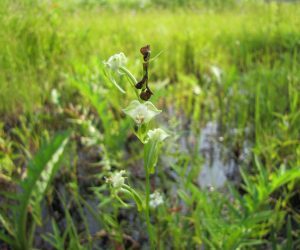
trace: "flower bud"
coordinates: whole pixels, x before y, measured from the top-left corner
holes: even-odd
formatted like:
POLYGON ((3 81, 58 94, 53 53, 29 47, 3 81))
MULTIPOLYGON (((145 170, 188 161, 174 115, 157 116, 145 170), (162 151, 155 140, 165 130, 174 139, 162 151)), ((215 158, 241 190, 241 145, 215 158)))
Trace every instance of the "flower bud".
POLYGON ((141 54, 145 56, 147 53, 150 53, 150 45, 147 45, 143 47, 140 49, 141 54))
POLYGON ((143 80, 142 80, 138 82, 135 86, 136 89, 142 89, 142 88, 144 84, 143 80))
POLYGON ((149 88, 145 89, 147 90, 141 92, 140 97, 142 100, 146 101, 150 99, 150 98, 153 94, 149 88))
POLYGON ((146 75, 144 75, 141 81, 140 81, 134 86, 138 89, 142 89, 142 88, 144 84, 148 79, 148 76, 146 75))
POLYGON ((151 45, 147 45, 143 47, 140 49, 141 54, 142 53, 144 60, 144 61, 148 61, 150 57, 150 51, 151 53, 150 46, 151 45))

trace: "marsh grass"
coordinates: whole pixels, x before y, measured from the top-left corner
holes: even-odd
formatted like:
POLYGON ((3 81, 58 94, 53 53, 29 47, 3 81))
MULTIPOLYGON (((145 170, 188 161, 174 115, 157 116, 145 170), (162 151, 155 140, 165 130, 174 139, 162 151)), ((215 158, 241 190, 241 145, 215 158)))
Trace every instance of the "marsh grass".
MULTIPOLYGON (((164 205, 151 212, 153 236, 157 249, 194 249, 204 246, 210 249, 299 249, 299 224, 300 108, 299 56, 300 40, 300 5, 295 3, 264 3, 256 1, 240 4, 229 1, 210 1, 211 6, 201 4, 192 9, 178 0, 170 8, 165 1, 154 1, 153 5, 146 8, 137 7, 134 3, 102 6, 92 1, 54 3, 47 1, 0 1, 0 108, 1 118, 0 147, 0 186, 16 185, 14 180, 25 181, 20 173, 27 173, 27 178, 37 177, 37 172, 26 171, 42 154, 51 158, 51 154, 40 153, 40 137, 50 138, 59 131, 69 128, 73 130, 68 151, 64 153, 64 166, 57 170, 60 174, 46 180, 49 188, 40 190, 38 201, 32 207, 22 202, 22 223, 14 231, 10 225, 15 223, 8 207, 1 200, 0 229, 1 240, 22 250, 30 244, 59 249, 95 249, 99 246, 124 249, 149 246, 145 223, 128 197, 122 197, 131 207, 126 209, 112 198, 105 179, 112 170, 129 169, 128 184, 145 192, 145 174, 141 163, 143 156, 139 143, 130 131, 132 125, 120 110, 136 96, 123 76, 117 81, 127 94, 122 94, 104 76, 102 62, 112 54, 123 51, 130 59, 127 67, 140 79, 143 73, 138 49, 144 44, 151 44, 153 55, 161 53, 150 65, 149 84, 153 92, 152 101, 167 112, 158 120, 173 129, 172 139, 162 151, 168 162, 158 159, 159 170, 149 179, 151 191, 157 188, 163 192, 166 199, 164 205), (212 121, 218 123, 218 135, 239 167, 237 182, 228 183, 223 189, 200 189, 197 179, 204 160, 200 153, 197 139, 206 123, 212 121), (247 164, 241 160, 241 149, 246 141, 250 146, 250 157, 247 164), (181 148, 181 138, 191 133, 191 144, 181 148), (26 230, 33 226, 32 222, 41 222, 37 227, 40 237, 26 230), (59 93, 58 103, 52 103, 50 93, 53 88, 59 93), (43 206, 44 217, 34 217, 43 206), (30 242, 25 242, 29 234, 30 242)), ((29 188, 13 189, 22 197, 34 189, 34 182, 29 188)), ((36 168, 42 173, 47 164, 40 161, 36 168)), ((55 141, 65 138, 58 136, 55 141)))
MULTIPOLYGON (((187 10, 188 14, 178 8, 174 13, 163 9, 158 12, 154 9, 135 11, 116 12, 98 8, 76 8, 72 5, 57 4, 44 2, 40 4, 10 4, 8 0, 2 3, 1 28, 1 111, 13 110, 18 111, 31 110, 40 105, 47 97, 52 87, 57 87, 66 83, 63 75, 72 71, 72 62, 77 61, 85 64, 90 62, 93 56, 103 60, 116 51, 124 51, 128 56, 132 56, 134 49, 147 41, 155 48, 156 52, 162 51, 161 60, 157 60, 154 67, 152 79, 164 78, 177 79, 177 71, 200 76, 209 64, 219 64, 225 69, 235 64, 241 72, 250 68, 255 60, 261 62, 267 60, 271 63, 276 59, 278 54, 290 56, 297 52, 299 37, 297 29, 299 22, 299 9, 297 5, 283 4, 273 5, 261 4, 257 6, 247 5, 219 11, 212 9, 200 9, 196 11, 187 10)), ((133 56, 134 61, 139 57, 133 56)))

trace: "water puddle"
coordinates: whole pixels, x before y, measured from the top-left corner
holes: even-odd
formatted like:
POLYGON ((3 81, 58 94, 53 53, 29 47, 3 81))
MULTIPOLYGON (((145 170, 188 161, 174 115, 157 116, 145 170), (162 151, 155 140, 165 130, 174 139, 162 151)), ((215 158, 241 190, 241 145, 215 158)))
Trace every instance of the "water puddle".
MULTIPOLYGON (((234 149, 227 146, 223 143, 224 139, 218 132, 218 126, 216 122, 209 122, 201 131, 201 135, 199 139, 200 153, 203 159, 203 165, 200 173, 197 180, 198 183, 201 188, 212 188, 216 189, 224 187, 225 183, 228 181, 237 182, 240 176, 239 173, 239 167, 245 164, 249 161, 250 157, 250 144, 246 141, 241 145, 240 152, 238 155, 235 154, 234 149)), ((233 129, 230 133, 234 136, 237 131, 233 129)), ((243 132, 247 133, 247 130, 243 132)))

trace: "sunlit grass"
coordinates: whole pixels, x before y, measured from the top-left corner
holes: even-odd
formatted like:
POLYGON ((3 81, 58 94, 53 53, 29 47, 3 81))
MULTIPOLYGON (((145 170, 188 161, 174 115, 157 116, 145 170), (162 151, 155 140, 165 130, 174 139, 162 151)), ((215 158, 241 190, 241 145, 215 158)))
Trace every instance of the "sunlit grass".
POLYGON ((52 87, 66 83, 63 74, 71 72, 73 62, 88 63, 92 57, 98 57, 101 61, 117 51, 122 51, 136 59, 135 48, 147 43, 152 45, 154 54, 163 51, 160 60, 156 60, 154 67, 155 77, 166 78, 176 78, 176 71, 194 74, 204 71, 207 65, 217 64, 226 69, 236 65, 242 70, 251 67, 253 60, 276 60, 280 51, 291 53, 299 47, 299 31, 298 33, 300 8, 296 5, 283 4, 279 5, 262 5, 246 7, 237 7, 232 10, 226 9, 221 12, 207 9, 203 9, 183 11, 179 9, 174 12, 166 10, 129 10, 118 12, 108 11, 95 7, 87 10, 61 4, 44 3, 38 7, 11 5, 1 17, 2 22, 1 37, 1 97, 0 110, 32 110, 44 100, 52 87))
POLYGON ((299 59, 300 39, 300 5, 295 3, 264 3, 253 1, 238 4, 233 1, 212 1, 209 7, 202 1, 188 1, 193 7, 178 0, 172 5, 162 0, 143 8, 134 1, 103 5, 93 2, 9 1, 0 2, 0 187, 4 189, 0 194, 0 249, 2 241, 19 249, 29 249, 39 244, 44 247, 52 246, 57 249, 94 249, 97 244, 104 248, 150 247, 160 249, 196 249, 204 246, 208 249, 297 249, 299 245, 299 220, 300 112, 300 63, 299 59), (159 157, 146 157, 151 150, 141 147, 147 137, 126 114, 131 102, 136 105, 141 101, 139 90, 131 88, 143 77, 142 57, 138 49, 147 44, 151 44, 151 59, 158 55, 149 65, 149 87, 154 94, 150 100, 162 113, 151 126, 163 128, 169 134, 159 157), (234 162, 235 170, 234 175, 220 190, 216 184, 203 189, 200 176, 210 156, 216 157, 216 152, 202 150, 201 139, 210 123, 217 129, 211 132, 211 148, 219 148, 224 169, 229 162, 234 162), (112 55, 121 52, 129 58, 126 68, 122 67, 114 80, 109 76, 103 63, 112 55), (132 187, 132 196, 121 192, 119 198, 111 187, 111 176, 121 170, 127 170, 125 188, 132 187), (58 175, 54 178, 47 170, 54 163, 52 159, 59 148, 65 149, 62 158, 58 175), (158 189, 164 199, 163 205, 149 211, 149 193, 158 189), (147 163, 159 162, 151 176, 143 169, 143 154, 147 163), (65 130, 72 130, 68 145, 62 143, 67 137, 54 135, 65 130), (146 222, 137 210, 134 199, 140 209, 146 204, 146 222), (16 215, 10 212, 10 203, 15 204, 16 215), (49 141, 48 146, 40 149, 43 140, 49 141), (21 216, 22 224, 18 225, 17 216, 21 216), (30 187, 26 186, 26 180, 32 181, 30 187), (39 230, 39 235, 35 234, 36 224, 39 230))

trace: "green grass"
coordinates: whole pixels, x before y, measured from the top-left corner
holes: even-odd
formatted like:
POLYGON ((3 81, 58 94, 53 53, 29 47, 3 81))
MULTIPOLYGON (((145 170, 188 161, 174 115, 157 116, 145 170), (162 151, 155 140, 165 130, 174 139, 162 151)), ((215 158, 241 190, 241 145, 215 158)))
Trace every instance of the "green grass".
POLYGON ((175 13, 168 10, 154 10, 156 9, 119 12, 107 11, 100 8, 83 9, 61 4, 44 3, 38 6, 11 4, 3 8, 5 12, 1 16, 1 76, 1 93, 0 112, 4 112, 33 110, 41 105, 46 98, 51 88, 59 85, 67 85, 63 74, 70 73, 74 62, 89 63, 92 57, 98 57, 101 61, 117 51, 124 51, 125 55, 132 56, 132 62, 137 58, 136 48, 147 43, 151 44, 154 53, 165 51, 153 67, 154 74, 153 79, 166 78, 177 79, 177 72, 196 74, 202 74, 208 65, 215 63, 226 70, 236 66, 240 72, 249 69, 257 61, 264 63, 272 63, 281 53, 291 55, 299 49, 299 33, 297 29, 300 24, 299 16, 300 8, 296 5, 285 4, 275 5, 239 6, 232 10, 214 11, 214 9, 200 9, 188 12, 177 9, 175 13))
POLYGON ((142 160, 144 151, 132 132, 133 123, 121 112, 135 96, 124 76, 117 81, 126 92, 125 96, 104 77, 102 62, 115 53, 124 52, 129 59, 128 67, 139 80, 142 76, 142 62, 139 48, 147 44, 151 45, 152 57, 162 52, 150 65, 150 88, 155 92, 151 100, 163 112, 157 123, 167 127, 172 135, 163 147, 162 156, 172 160, 167 163, 159 159, 155 174, 148 184, 164 193, 166 202, 156 210, 150 211, 151 219, 147 224, 153 243, 160 249, 194 249, 203 244, 209 249, 297 249, 300 244, 298 239, 300 218, 299 200, 300 134, 300 59, 300 4, 252 1, 237 3, 233 1, 208 1, 173 1, 156 0, 146 8, 141 8, 136 1, 98 1, 7 1, 0 1, 0 187, 4 186, 0 209, 0 239, 21 249, 37 245, 40 238, 34 233, 36 224, 41 231, 41 239, 58 249, 63 246, 67 249, 93 249, 98 243, 105 248, 127 249, 128 245, 138 244, 148 238, 145 222, 128 196, 120 197, 132 207, 126 207, 116 200, 105 180, 111 171, 126 169, 131 173, 126 181, 139 195, 145 191, 142 160), (238 161, 244 141, 250 144, 250 158, 239 164, 238 183, 229 185, 221 190, 203 190, 197 186, 197 177, 203 165, 203 157, 199 154, 197 138, 209 121, 217 122, 220 137, 228 151, 228 156, 238 161), (12 188, 21 198, 36 189, 37 181, 29 188, 17 189, 18 183, 28 180, 43 178, 43 171, 48 172, 44 161, 35 162, 40 158, 51 162, 52 153, 64 145, 62 136, 50 143, 47 155, 40 147, 42 140, 67 129, 73 130, 57 176, 46 179, 47 189, 40 190, 38 200, 30 207, 30 197, 22 202, 22 224, 19 231, 13 231, 11 224, 17 223, 9 210, 11 194, 4 192, 12 188), (54 104, 50 96, 52 88, 59 92, 58 102, 54 104), (181 138, 188 140, 188 147, 181 149, 181 138), (90 232, 89 223, 97 225, 98 232, 90 232), (38 217, 40 210, 46 213, 46 218, 38 217), (223 73, 219 79, 215 69, 223 73), (33 241, 25 243, 28 235, 33 241), (19 241, 13 242, 20 233, 19 241), (133 231, 141 232, 137 237, 133 231))

